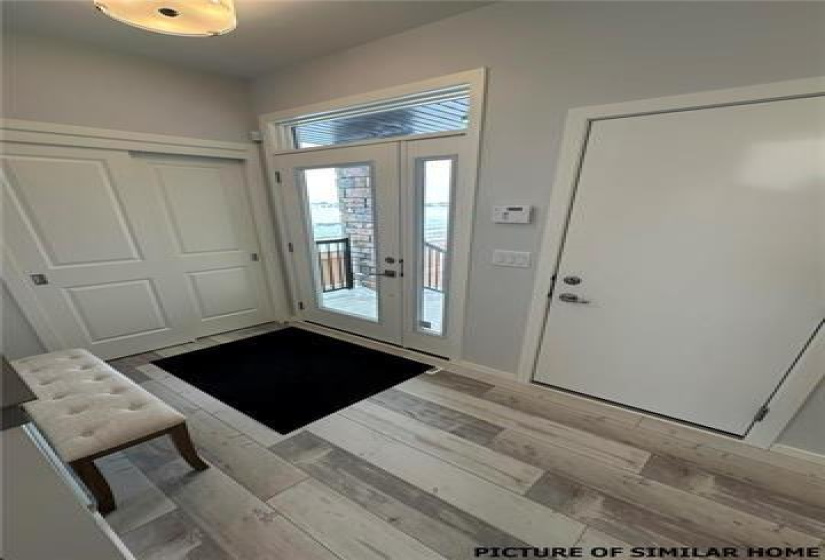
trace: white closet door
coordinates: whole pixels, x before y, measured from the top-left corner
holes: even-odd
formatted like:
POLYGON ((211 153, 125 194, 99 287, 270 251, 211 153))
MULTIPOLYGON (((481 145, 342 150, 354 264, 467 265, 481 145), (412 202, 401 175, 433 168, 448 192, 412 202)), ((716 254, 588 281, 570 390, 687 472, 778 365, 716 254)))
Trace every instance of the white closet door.
POLYGON ((167 265, 167 244, 152 193, 137 180, 130 155, 123 152, 77 148, 5 144, 2 159, 5 206, 4 219, 5 245, 9 256, 32 283, 32 293, 64 347, 84 347, 104 358, 127 355, 187 341, 193 337, 194 317, 186 286, 167 265))
POLYGON ((745 434, 825 316, 825 99, 817 97, 594 121, 587 144, 535 378, 541 382, 739 435, 745 434))
POLYGON ((259 246, 252 215, 242 163, 237 161, 205 158, 166 156, 138 156, 147 185, 152 185, 170 239, 168 267, 183 278, 197 317, 194 328, 198 337, 262 323, 271 319, 271 305, 259 256, 259 246))

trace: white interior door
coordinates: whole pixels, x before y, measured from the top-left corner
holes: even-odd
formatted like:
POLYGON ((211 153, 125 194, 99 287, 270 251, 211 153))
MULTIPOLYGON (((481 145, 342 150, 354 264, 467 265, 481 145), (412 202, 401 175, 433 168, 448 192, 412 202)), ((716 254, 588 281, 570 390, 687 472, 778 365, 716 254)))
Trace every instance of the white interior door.
POLYGON ((293 261, 294 289, 298 299, 298 316, 310 321, 396 344, 401 344, 402 334, 401 260, 399 240, 399 159, 397 142, 313 151, 278 156, 276 164, 281 174, 293 261))
POLYGON ((589 135, 535 376, 537 381, 739 435, 745 434, 825 315, 825 99, 815 97, 594 121, 589 135))
POLYGON ((167 242, 152 193, 136 177, 130 156, 124 152, 87 149, 4 144, 3 164, 5 248, 17 266, 32 282, 32 293, 65 347, 85 347, 104 358, 131 354, 184 342, 193 338, 193 319, 188 290, 178 274, 167 266, 167 242))
POLYGON ((192 301, 196 318, 194 329, 198 337, 263 323, 271 318, 270 300, 259 255, 260 250, 252 216, 242 162, 207 158, 151 155, 139 157, 148 184, 154 185, 156 199, 167 228, 169 238, 167 267, 177 273, 184 280, 192 301))

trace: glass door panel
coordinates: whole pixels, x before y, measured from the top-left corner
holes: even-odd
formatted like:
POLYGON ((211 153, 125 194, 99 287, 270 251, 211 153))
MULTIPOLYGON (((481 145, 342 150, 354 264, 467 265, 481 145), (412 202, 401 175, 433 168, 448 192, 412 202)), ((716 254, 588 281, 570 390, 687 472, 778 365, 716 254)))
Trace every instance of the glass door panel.
POLYGON ((418 330, 426 334, 440 336, 444 335, 446 311, 446 295, 448 291, 448 277, 451 248, 451 232, 454 166, 454 157, 419 159, 416 164, 416 181, 418 256, 416 260, 417 270, 416 310, 418 330))
POLYGON ((351 315, 371 321, 378 321, 378 287, 376 265, 376 246, 372 168, 369 164, 352 165, 307 169, 300 172, 309 232, 310 248, 314 256, 313 271, 317 299, 321 308, 329 311, 351 315))

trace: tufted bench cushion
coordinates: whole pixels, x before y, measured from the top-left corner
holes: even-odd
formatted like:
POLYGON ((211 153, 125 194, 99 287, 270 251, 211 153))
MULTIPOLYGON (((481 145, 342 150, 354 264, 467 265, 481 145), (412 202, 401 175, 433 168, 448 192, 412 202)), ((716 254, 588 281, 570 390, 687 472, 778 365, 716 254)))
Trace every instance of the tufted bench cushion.
POLYGON ((49 353, 18 360, 12 363, 22 378, 39 399, 23 406, 65 462, 70 462, 92 456, 168 429, 185 422, 184 416, 86 350, 76 349, 49 353))

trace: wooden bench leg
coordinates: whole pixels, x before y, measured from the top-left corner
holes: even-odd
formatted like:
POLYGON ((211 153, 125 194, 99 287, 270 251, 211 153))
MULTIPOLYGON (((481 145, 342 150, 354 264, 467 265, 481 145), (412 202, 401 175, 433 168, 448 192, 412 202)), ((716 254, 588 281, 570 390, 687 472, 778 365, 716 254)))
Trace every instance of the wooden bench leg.
POLYGON ((204 470, 210 467, 199 455, 192 441, 185 422, 169 430, 169 434, 175 446, 180 454, 194 470, 204 470))
POLYGON ((98 511, 102 514, 109 513, 115 509, 115 501, 110 487, 105 478, 95 464, 93 459, 82 459, 71 462, 70 466, 81 480, 87 487, 97 501, 98 511))

